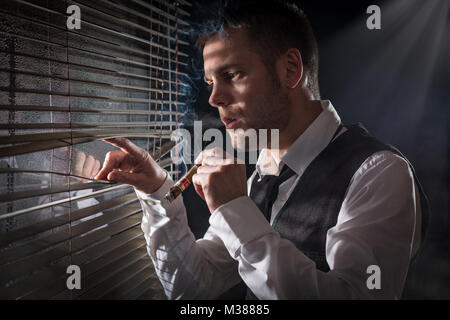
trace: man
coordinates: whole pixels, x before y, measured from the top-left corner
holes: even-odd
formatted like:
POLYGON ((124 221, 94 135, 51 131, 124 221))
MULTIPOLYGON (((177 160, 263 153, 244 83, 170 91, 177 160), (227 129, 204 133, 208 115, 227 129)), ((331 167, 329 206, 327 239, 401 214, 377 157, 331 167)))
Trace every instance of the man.
MULTIPOLYGON (((255 171, 247 182, 244 165, 235 163, 215 149, 203 151, 195 161, 201 165, 193 179, 196 191, 206 202, 211 213, 210 226, 204 237, 196 241, 188 227, 185 209, 181 197, 169 204, 160 201, 174 183, 146 152, 125 139, 107 140, 122 149, 110 153, 97 177, 134 185, 144 211, 142 226, 147 242, 149 254, 168 297, 172 299, 187 298, 212 299, 221 297, 243 281, 245 291, 234 298, 285 299, 308 299, 397 298, 401 296, 410 262, 417 253, 421 240, 422 192, 407 161, 398 151, 375 140, 360 126, 343 126, 330 101, 319 101, 317 48, 310 26, 303 13, 295 7, 274 1, 239 1, 224 9, 222 20, 213 29, 199 37, 198 44, 203 50, 205 80, 211 89, 210 105, 217 108, 227 129, 279 129, 279 148, 275 151, 272 144, 260 154, 255 171), (372 268, 378 268, 378 279, 369 279, 372 268)), ((230 131, 234 148, 240 138, 230 131)))

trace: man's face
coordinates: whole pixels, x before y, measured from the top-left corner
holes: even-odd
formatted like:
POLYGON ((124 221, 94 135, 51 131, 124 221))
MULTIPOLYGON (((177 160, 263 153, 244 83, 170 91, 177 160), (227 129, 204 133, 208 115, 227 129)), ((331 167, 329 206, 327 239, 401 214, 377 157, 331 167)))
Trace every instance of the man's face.
POLYGON ((234 130, 239 129, 280 129, 287 126, 289 115, 286 109, 288 101, 286 91, 280 84, 275 66, 266 66, 256 49, 249 39, 245 29, 227 29, 224 33, 216 35, 207 41, 203 51, 205 79, 211 90, 209 102, 211 106, 218 108, 221 120, 225 125, 232 141, 233 147, 237 149, 239 136, 234 130))

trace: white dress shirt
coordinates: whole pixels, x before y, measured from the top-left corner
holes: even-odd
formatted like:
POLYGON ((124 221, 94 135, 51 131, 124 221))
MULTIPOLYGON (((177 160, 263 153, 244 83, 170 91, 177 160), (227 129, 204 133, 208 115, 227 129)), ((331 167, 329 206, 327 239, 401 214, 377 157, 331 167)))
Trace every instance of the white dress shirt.
MULTIPOLYGON (((181 196, 169 205, 160 201, 174 183, 169 177, 155 194, 149 195, 136 191, 144 212, 141 226, 147 242, 147 249, 168 298, 173 299, 214 299, 243 279, 246 284, 259 299, 371 299, 375 298, 394 299, 401 296, 410 260, 417 251, 420 241, 421 213, 418 192, 411 169, 405 160, 389 151, 381 151, 367 158, 353 176, 338 216, 337 224, 327 231, 326 248, 326 259, 331 271, 325 273, 317 269, 315 263, 273 229, 253 201, 247 196, 237 198, 216 209, 209 219, 210 226, 203 238, 196 241, 188 226, 186 213, 181 196), (373 265, 379 266, 380 290, 367 285, 373 283, 376 275, 368 268, 373 265)), ((288 165, 296 174, 280 185, 278 197, 272 208, 271 223, 287 199, 307 167, 328 144, 340 123, 340 118, 329 101, 322 101, 323 111, 279 160, 272 158, 269 152, 261 152, 255 171, 248 181, 248 193, 254 178, 268 174, 277 174, 283 165, 288 165)))

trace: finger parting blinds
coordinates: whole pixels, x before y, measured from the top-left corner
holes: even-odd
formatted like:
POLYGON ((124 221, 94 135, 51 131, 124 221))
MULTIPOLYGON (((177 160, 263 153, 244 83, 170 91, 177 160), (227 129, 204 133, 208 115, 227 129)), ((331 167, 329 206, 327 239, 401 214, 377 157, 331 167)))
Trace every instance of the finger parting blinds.
POLYGON ((7 0, 0 5, 0 157, 0 299, 165 299, 164 294, 146 250, 144 237, 140 228, 142 212, 134 191, 130 186, 93 179, 109 151, 118 150, 102 140, 113 137, 125 137, 146 150, 177 180, 180 169, 171 162, 170 153, 176 145, 170 138, 172 132, 182 125, 182 115, 188 86, 185 79, 188 62, 188 24, 191 5, 188 1, 148 0, 66 0, 7 0))

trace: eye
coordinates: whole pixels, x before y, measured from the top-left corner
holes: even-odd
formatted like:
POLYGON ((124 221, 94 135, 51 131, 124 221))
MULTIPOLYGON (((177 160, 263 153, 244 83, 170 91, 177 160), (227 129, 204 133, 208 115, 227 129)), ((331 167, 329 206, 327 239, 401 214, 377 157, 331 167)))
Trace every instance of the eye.
POLYGON ((206 83, 207 90, 211 93, 213 88, 213 84, 211 81, 210 83, 206 83))
POLYGON ((224 78, 228 80, 232 80, 238 77, 239 73, 240 72, 225 72, 224 74, 224 78))

